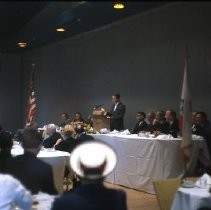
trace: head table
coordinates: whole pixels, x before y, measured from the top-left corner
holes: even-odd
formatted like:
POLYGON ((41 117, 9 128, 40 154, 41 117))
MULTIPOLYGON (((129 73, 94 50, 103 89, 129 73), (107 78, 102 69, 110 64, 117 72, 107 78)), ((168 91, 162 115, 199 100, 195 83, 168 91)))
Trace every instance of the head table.
MULTIPOLYGON (((52 149, 43 149, 38 153, 37 157, 47 163, 51 165, 53 170, 54 183, 56 188, 60 194, 63 193, 63 184, 65 167, 66 165, 69 169, 69 161, 70 153, 66 152, 59 151, 52 149)), ((17 143, 15 143, 11 151, 12 155, 14 156, 18 155, 23 154, 23 148, 17 143)))
MULTIPOLYGON (((183 171, 183 166, 181 152, 180 148, 181 140, 177 138, 165 139, 160 138, 158 139, 154 138, 140 137, 136 134, 131 135, 109 134, 92 134, 93 138, 99 139, 109 144, 116 150, 118 159, 117 165, 115 169, 105 180, 114 184, 122 185, 128 187, 138 190, 143 191, 150 193, 155 194, 152 184, 154 180, 172 178, 178 177, 182 175, 183 171)), ((191 173, 195 170, 197 158, 200 156, 203 159, 209 161, 209 155, 206 144, 205 140, 201 138, 198 138, 194 140, 192 151, 194 155, 192 161, 189 171, 191 173)))

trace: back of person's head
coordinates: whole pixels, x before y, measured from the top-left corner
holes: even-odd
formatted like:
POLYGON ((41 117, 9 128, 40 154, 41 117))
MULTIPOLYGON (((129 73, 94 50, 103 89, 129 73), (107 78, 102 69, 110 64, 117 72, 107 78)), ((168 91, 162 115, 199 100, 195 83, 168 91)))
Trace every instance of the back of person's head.
POLYGON ((46 133, 49 135, 53 135, 56 131, 56 125, 52 123, 50 124, 48 124, 46 128, 46 133))
POLYGON ((13 136, 10 132, 6 131, 1 131, 0 134, 0 149, 3 150, 11 149, 13 144, 13 136))
POLYGON ((72 136, 75 132, 75 130, 73 126, 69 124, 65 125, 65 126, 62 131, 63 135, 66 135, 64 136, 68 137, 72 136))
POLYGON ((25 129, 24 130, 22 136, 22 147, 25 149, 31 149, 40 148, 38 147, 42 145, 42 138, 41 134, 37 131, 33 129, 27 128, 25 129))
POLYGON ((99 140, 97 141, 89 141, 81 144, 76 147, 72 152, 70 159, 70 164, 74 172, 81 178, 87 180, 92 180, 92 181, 96 180, 101 180, 105 177, 112 172, 116 165, 117 159, 116 152, 108 145, 99 140))

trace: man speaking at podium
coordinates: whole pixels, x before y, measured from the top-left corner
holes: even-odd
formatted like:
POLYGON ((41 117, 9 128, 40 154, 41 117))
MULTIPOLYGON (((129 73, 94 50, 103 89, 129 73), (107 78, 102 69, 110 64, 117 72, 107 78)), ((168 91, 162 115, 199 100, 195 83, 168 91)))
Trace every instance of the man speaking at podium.
POLYGON ((106 115, 111 117, 111 121, 110 128, 111 132, 113 130, 117 130, 119 131, 124 130, 124 117, 126 109, 126 106, 121 102, 120 101, 120 94, 116 94, 112 95, 112 104, 109 112, 106 113, 106 115))

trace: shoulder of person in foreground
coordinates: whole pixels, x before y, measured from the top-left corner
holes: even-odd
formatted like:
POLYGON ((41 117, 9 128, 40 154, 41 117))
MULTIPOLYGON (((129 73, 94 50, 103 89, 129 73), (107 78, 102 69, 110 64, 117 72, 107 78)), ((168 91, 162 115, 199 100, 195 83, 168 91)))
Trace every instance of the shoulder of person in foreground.
POLYGON ((92 197, 91 193, 87 198, 86 192, 87 194, 86 189, 79 189, 80 187, 68 192, 64 193, 61 197, 56 198, 53 204, 52 210, 70 210, 68 209, 76 210, 80 210, 83 208, 87 210, 104 210, 104 208, 107 210, 107 207, 109 207, 109 210, 127 210, 127 202, 126 195, 125 191, 121 190, 104 188, 107 193, 102 193, 100 189, 98 196, 94 198, 98 200, 98 202, 96 203, 91 201, 90 197, 92 197), (110 207, 111 203, 113 208, 110 207))
MULTIPOLYGON (((3 197, 1 196, 0 195, 0 199, 4 199, 4 201, 8 200, 8 203, 10 199, 10 203, 14 203, 14 205, 19 207, 24 210, 30 210, 31 208, 32 202, 32 198, 31 194, 21 183, 21 182, 10 175, 4 174, 0 174, 0 186, 3 197)), ((4 202, 0 201, 0 210, 1 208, 1 204, 5 204, 4 202)))

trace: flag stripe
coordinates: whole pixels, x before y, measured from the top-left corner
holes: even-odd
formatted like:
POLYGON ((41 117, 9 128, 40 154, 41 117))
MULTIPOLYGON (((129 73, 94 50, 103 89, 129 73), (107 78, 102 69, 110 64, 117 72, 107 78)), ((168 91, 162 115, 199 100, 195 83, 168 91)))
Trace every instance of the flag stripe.
POLYGON ((34 87, 34 64, 33 67, 31 76, 30 89, 30 94, 28 102, 28 106, 27 115, 26 123, 28 124, 32 124, 30 123, 34 120, 36 113, 36 101, 34 87))

